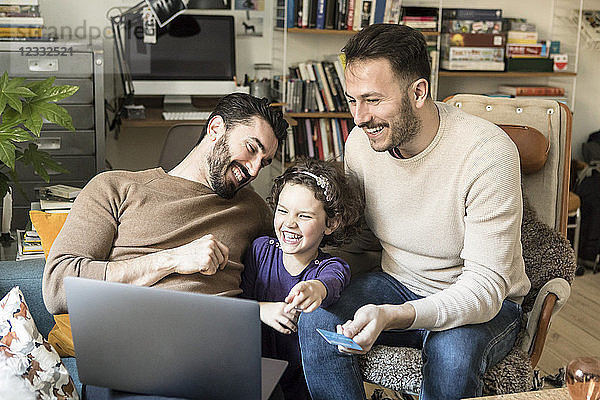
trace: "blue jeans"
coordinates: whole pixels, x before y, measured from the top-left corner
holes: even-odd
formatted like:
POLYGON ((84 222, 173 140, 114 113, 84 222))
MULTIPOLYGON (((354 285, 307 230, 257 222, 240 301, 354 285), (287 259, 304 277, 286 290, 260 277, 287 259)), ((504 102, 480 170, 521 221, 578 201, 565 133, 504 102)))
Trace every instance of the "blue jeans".
MULTIPOLYGON (((384 331, 374 345, 422 348, 423 366, 422 370, 423 378, 419 400, 447 400, 481 396, 483 386, 482 377, 486 370, 505 357, 514 345, 519 330, 522 311, 520 305, 510 301, 504 301, 500 312, 490 321, 482 324, 462 326, 444 331, 411 330, 401 331, 384 331)), ((299 319, 298 330, 305 376, 313 400, 338 399, 365 399, 366 397, 357 357, 339 352, 336 346, 328 344, 314 329, 319 328, 330 330, 352 318, 356 310, 365 304, 401 304, 407 301, 421 298, 388 274, 381 272, 360 275, 343 291, 339 301, 327 309, 320 308, 311 313, 302 314, 299 319)))

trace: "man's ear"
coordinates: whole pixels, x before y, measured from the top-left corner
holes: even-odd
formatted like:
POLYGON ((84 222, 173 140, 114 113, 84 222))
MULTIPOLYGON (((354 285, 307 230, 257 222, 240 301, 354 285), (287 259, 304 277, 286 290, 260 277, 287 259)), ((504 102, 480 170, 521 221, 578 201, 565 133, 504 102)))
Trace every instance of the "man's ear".
POLYGON ((413 99, 415 100, 415 107, 420 108, 424 105, 426 100, 429 95, 429 84, 427 80, 422 77, 411 84, 410 91, 413 95, 413 99))
POLYGON ((329 235, 335 231, 339 227, 341 222, 341 216, 337 216, 333 218, 327 218, 326 224, 325 235, 329 235))
POLYGON ((216 141, 220 136, 224 134, 225 130, 225 124, 223 118, 219 115, 215 115, 208 123, 207 128, 207 132, 206 137, 211 141, 216 141))

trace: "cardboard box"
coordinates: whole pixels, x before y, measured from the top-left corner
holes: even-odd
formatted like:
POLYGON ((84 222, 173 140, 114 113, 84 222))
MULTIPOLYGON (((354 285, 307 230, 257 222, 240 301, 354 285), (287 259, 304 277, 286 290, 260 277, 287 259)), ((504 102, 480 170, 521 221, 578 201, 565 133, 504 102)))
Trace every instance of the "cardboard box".
POLYGON ((463 33, 498 34, 502 32, 502 20, 442 20, 442 32, 446 33, 463 33))
POLYGON ((553 60, 549 58, 507 58, 506 69, 508 71, 531 72, 553 72, 553 60))
POLYGON ((496 47, 453 47, 446 47, 442 48, 442 58, 451 61, 494 61, 499 62, 504 61, 504 49, 496 47))
POLYGON ((548 48, 545 43, 529 44, 518 44, 508 43, 506 47, 506 56, 509 57, 520 58, 543 57, 548 57, 548 48))
POLYGON ((507 43, 524 44, 536 44, 538 40, 538 32, 508 31, 507 36, 507 43))
POLYGON ((491 61, 459 61, 441 60, 441 67, 446 70, 478 71, 504 71, 505 66, 505 62, 491 61))
POLYGON ((468 47, 504 47, 506 41, 504 34, 488 34, 482 33, 478 34, 474 33, 444 33, 442 36, 442 47, 456 46, 461 47, 461 46, 468 47))

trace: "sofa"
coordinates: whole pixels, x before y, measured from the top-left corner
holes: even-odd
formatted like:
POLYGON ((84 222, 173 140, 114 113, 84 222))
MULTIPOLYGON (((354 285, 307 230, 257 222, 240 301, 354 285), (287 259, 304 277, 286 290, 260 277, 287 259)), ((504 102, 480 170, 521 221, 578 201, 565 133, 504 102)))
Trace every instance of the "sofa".
MULTIPOLYGON (((38 330, 44 338, 47 338, 50 331, 54 325, 54 320, 51 314, 47 310, 44 304, 42 294, 42 281, 45 259, 32 259, 34 260, 12 261, 0 261, 0 299, 15 286, 19 286, 22 292, 38 330)), ((72 378, 79 393, 81 394, 81 384, 79 380, 75 360, 73 357, 63 357, 62 360, 69 373, 72 378)))

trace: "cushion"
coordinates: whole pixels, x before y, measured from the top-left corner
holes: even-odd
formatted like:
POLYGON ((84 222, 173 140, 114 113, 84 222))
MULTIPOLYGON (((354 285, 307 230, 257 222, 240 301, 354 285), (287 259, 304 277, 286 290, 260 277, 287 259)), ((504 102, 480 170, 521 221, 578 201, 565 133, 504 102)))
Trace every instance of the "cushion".
POLYGON ((18 380, 23 383, 19 389, 25 388, 40 399, 80 399, 73 382, 55 349, 44 339, 38 331, 30 313, 22 293, 18 286, 10 290, 8 294, 0 301, 0 350, 3 375, 0 380, 18 380))
POLYGON ((497 125, 506 132, 516 145, 519 153, 521 165, 521 169, 524 174, 531 174, 537 172, 543 167, 547 160, 550 148, 549 140, 538 130, 531 127, 519 125, 497 125))
POLYGON ((67 217, 68 213, 48 213, 40 211, 30 211, 30 218, 35 229, 40 237, 45 257, 47 258, 50 249, 53 243, 61 229, 67 217))
MULTIPOLYGON (((44 253, 46 258, 53 243, 65 222, 67 217, 68 213, 48 213, 40 211, 30 211, 30 218, 35 229, 40 237, 44 253)), ((48 341, 57 351, 61 357, 74 356, 74 348, 69 318, 68 314, 60 314, 54 316, 55 324, 48 336, 48 341)))

